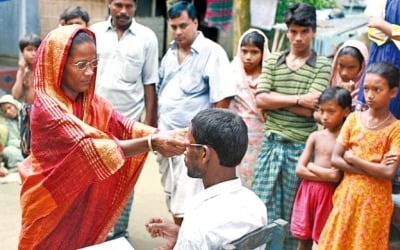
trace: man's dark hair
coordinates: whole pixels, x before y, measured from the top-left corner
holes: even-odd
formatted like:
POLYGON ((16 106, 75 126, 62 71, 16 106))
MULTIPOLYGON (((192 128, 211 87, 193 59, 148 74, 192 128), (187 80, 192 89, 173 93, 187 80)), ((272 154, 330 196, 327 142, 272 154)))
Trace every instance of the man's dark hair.
POLYGON ((29 33, 22 37, 19 41, 19 48, 22 53, 23 51, 27 46, 31 45, 37 48, 40 46, 42 40, 38 35, 31 33, 29 33))
POLYGON ((210 146, 216 151, 221 165, 228 167, 235 167, 240 163, 247 149, 248 143, 248 131, 246 125, 241 117, 229 110, 216 108, 211 108, 199 112, 191 121, 191 131, 196 143, 210 146))
POLYGON ((384 62, 378 62, 372 64, 367 67, 366 73, 373 73, 378 75, 385 79, 388 83, 389 84, 389 88, 392 89, 396 87, 399 87, 400 79, 400 71, 398 67, 390 63, 384 62))
POLYGON ((60 16, 60 20, 62 19, 66 22, 72 19, 77 18, 82 18, 83 21, 87 24, 89 23, 90 19, 88 11, 84 8, 80 6, 76 6, 74 7, 70 7, 66 9, 62 12, 60 16))
POLYGON ((193 20, 197 19, 197 13, 195 8, 193 4, 189 2, 185 1, 178 1, 178 2, 174 4, 168 9, 167 14, 168 19, 171 19, 176 18, 181 16, 182 12, 186 11, 188 14, 189 18, 190 18, 193 20))
POLYGON ((305 3, 295 3, 289 7, 285 14, 285 22, 288 28, 291 24, 293 24, 306 27, 310 27, 315 30, 316 28, 316 10, 312 5, 305 3))

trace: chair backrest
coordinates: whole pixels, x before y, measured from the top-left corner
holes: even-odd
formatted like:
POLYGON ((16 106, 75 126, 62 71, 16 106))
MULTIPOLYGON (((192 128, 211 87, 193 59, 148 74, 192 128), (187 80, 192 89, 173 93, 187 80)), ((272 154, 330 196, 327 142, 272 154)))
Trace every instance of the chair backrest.
POLYGON ((278 250, 283 249, 283 242, 288 232, 288 222, 282 219, 278 219, 273 222, 269 224, 254 230, 231 242, 222 246, 221 250, 250 250, 255 249, 264 245, 266 246, 266 249, 273 250, 278 250))
POLYGON ((245 250, 249 250, 257 248, 263 245, 272 241, 272 238, 274 230, 277 226, 277 225, 272 223, 267 225, 266 225, 250 232, 242 236, 242 237, 227 244, 222 247, 223 250, 232 250, 236 249, 245 250))

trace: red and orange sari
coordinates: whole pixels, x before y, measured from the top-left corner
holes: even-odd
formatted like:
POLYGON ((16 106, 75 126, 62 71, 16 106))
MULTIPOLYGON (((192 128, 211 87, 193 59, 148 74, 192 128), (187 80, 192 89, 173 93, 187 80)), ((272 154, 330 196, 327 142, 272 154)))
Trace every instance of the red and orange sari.
POLYGON ((94 94, 95 84, 95 75, 92 80, 89 89, 83 93, 78 101, 73 101, 65 95, 61 88, 62 75, 72 41, 78 31, 84 31, 94 37, 93 33, 86 29, 72 26, 63 26, 49 33, 38 50, 34 74, 35 90, 35 100, 31 115, 32 147, 31 156, 25 160, 20 168, 20 173, 23 180, 21 194, 22 220, 22 228, 19 245, 19 249, 75 249, 102 242, 120 214, 136 182, 148 154, 141 154, 127 160, 115 139, 139 138, 154 132, 154 128, 146 126, 125 118, 113 111, 110 104, 100 97, 94 94))

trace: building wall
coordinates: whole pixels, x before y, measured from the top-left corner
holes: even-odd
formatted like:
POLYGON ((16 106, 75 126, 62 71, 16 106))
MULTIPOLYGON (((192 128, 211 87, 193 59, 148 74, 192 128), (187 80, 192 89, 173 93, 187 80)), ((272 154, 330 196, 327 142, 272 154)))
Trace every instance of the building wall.
POLYGON ((20 38, 27 33, 39 33, 40 27, 39 29, 38 4, 38 0, 20 0, 16 1, 12 0, 2 0, 0 3, 0 31, 0 57, 1 61, 10 59, 15 61, 18 57, 19 53, 18 43, 20 38))
MULTIPOLYGON (((41 36, 43 37, 50 31, 58 26, 59 16, 63 10, 69 7, 79 5, 85 8, 89 12, 90 18, 90 23, 89 25, 106 19, 108 14, 108 0, 40 0, 40 12, 41 36)), ((164 18, 160 16, 156 17, 150 17, 152 9, 152 1, 139 1, 137 13, 136 21, 151 28, 155 32, 159 42, 160 58, 163 54, 164 34, 164 18)))
POLYGON ((79 5, 85 8, 89 12, 90 20, 90 24, 100 21, 104 21, 107 16, 108 12, 108 0, 40 0, 40 16, 41 36, 43 37, 50 31, 58 26, 59 20, 59 16, 66 8, 79 5))

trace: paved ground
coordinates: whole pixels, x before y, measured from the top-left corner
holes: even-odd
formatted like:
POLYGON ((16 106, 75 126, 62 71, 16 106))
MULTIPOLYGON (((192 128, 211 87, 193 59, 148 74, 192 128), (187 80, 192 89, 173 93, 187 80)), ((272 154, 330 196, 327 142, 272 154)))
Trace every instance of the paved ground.
MULTIPOLYGON (((153 155, 150 155, 145 165, 142 173, 136 186, 134 202, 133 206, 128 230, 130 234, 129 240, 136 250, 150 250, 163 244, 163 239, 154 239, 150 238, 145 230, 144 224, 150 217, 159 216, 170 218, 170 214, 167 211, 160 181, 160 177, 158 173, 158 168, 153 155)), ((17 249, 18 237, 20 226, 20 217, 19 198, 20 184, 15 183, 0 184, 0 235, 1 249, 6 250, 12 250, 17 249)))

